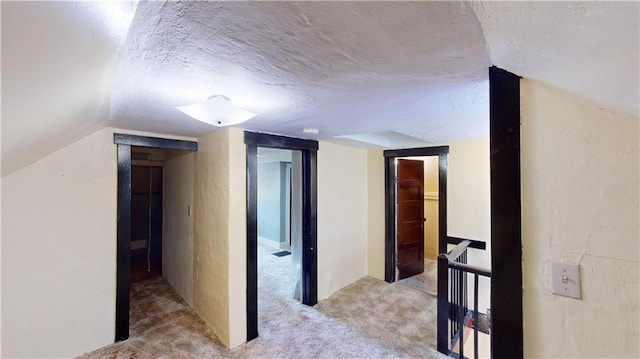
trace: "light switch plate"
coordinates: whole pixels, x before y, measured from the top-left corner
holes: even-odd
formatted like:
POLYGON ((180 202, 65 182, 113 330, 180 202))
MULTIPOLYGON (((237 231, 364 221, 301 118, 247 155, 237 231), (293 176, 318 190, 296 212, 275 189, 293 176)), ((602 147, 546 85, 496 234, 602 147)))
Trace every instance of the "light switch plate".
POLYGON ((580 273, 578 264, 551 262, 551 292, 555 294, 578 299, 581 299, 580 273))

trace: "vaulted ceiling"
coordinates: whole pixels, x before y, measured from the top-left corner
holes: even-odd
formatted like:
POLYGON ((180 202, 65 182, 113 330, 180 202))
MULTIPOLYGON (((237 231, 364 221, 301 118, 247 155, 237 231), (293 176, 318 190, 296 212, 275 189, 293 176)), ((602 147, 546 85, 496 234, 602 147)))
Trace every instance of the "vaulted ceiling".
POLYGON ((235 105, 259 114, 241 127, 248 129, 301 137, 303 127, 319 128, 318 140, 347 135, 359 139, 364 134, 391 139, 405 138, 413 143, 441 143, 488 136, 488 91, 487 68, 493 64, 521 75, 573 93, 608 109, 638 117, 639 3, 557 2, 139 2, 2 2, 2 177, 95 130, 107 126, 194 137, 214 131, 216 127, 201 123, 174 109, 218 94, 228 96, 235 105))

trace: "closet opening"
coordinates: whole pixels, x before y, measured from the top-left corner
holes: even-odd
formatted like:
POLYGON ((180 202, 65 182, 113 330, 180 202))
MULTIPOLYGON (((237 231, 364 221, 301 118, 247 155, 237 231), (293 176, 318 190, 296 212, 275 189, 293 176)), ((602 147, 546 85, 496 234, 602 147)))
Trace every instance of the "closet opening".
POLYGON ((117 145, 118 187, 117 203, 116 314, 115 319, 116 325, 115 342, 127 339, 132 331, 150 329, 144 321, 150 310, 159 306, 154 301, 162 301, 163 296, 185 301, 187 305, 192 306, 193 248, 193 220, 191 210, 193 199, 194 164, 197 142, 137 136, 115 133, 113 142, 117 145))
POLYGON ((163 221, 163 176, 164 154, 161 150, 132 147, 131 184, 131 236, 130 240, 131 254, 130 262, 131 270, 130 282, 135 283, 156 277, 162 277, 163 221))

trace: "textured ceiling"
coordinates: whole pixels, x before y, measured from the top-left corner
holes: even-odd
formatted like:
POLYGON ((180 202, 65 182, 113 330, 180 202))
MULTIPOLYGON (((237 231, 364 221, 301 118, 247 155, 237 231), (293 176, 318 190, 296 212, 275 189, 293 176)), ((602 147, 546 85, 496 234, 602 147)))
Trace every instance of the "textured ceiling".
POLYGON ((486 73, 489 61, 480 26, 469 3, 447 2, 310 2, 294 3, 272 2, 172 2, 163 4, 150 2, 139 4, 121 58, 113 88, 111 118, 114 125, 191 136, 201 135, 215 129, 174 110, 174 106, 199 102, 211 95, 220 94, 227 96, 237 105, 259 114, 243 128, 303 137, 302 127, 320 128, 320 138, 366 132, 398 131, 430 141, 445 142, 471 136, 487 136, 488 118, 486 73))
POLYGON ((410 137, 440 143, 488 135, 488 95, 487 68, 490 64, 581 96, 605 108, 639 117, 639 2, 157 2, 2 2, 2 177, 106 125, 138 130, 195 137, 214 131, 214 127, 195 121, 173 107, 198 102, 218 93, 258 115, 243 126, 247 129, 303 137, 302 127, 320 128, 319 138, 375 138, 380 144, 410 137))
POLYGON ((124 40, 135 5, 130 3, 46 2, 12 2, 2 1, 1 5, 2 123, 2 177, 106 125, 108 119, 110 103, 109 98, 119 48, 124 40))
POLYGON ((605 108, 630 115, 639 116, 640 93, 639 89, 640 71, 639 59, 640 53, 640 2, 619 2, 615 1, 599 2, 541 2, 537 1, 517 2, 478 2, 473 5, 482 26, 488 46, 492 63, 524 77, 542 82, 588 99, 605 108))

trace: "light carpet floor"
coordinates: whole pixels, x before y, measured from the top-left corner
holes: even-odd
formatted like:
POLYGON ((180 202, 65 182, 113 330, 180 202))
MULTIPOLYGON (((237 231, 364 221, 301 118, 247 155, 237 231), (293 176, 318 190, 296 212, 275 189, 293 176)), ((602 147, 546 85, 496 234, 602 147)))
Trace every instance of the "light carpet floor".
POLYGON ((269 254, 280 250, 261 244, 259 250, 259 338, 231 350, 225 349, 204 323, 163 279, 154 279, 132 285, 131 334, 129 339, 84 355, 82 359, 101 358, 283 358, 447 358, 435 350, 436 314, 436 299, 415 289, 366 277, 350 285, 312 307, 304 306, 292 298, 293 286, 292 256, 278 257, 269 254))
POLYGON ((429 294, 433 296, 437 296, 437 261, 425 258, 424 263, 424 272, 420 274, 410 277, 399 280, 397 283, 416 289, 420 290, 429 294))

